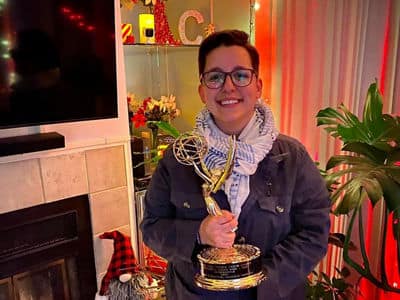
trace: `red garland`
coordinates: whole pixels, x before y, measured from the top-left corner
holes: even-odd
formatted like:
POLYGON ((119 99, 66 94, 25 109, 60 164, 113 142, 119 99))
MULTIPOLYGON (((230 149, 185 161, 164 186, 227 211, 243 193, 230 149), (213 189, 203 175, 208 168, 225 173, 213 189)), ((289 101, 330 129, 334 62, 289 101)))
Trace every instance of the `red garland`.
POLYGON ((174 39, 173 35, 172 35, 166 15, 165 10, 165 5, 163 0, 158 0, 154 6, 155 29, 155 42, 158 44, 164 44, 179 45, 182 43, 179 41, 174 39))

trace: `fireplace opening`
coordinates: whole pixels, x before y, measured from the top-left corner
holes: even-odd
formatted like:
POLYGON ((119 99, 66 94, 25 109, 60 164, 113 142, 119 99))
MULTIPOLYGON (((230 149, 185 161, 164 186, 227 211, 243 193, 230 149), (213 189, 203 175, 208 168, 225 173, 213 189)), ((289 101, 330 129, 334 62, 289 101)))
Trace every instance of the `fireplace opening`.
POLYGON ((0 299, 25 300, 79 300, 94 299, 97 289, 89 202, 87 194, 7 213, 0 215, 0 299))

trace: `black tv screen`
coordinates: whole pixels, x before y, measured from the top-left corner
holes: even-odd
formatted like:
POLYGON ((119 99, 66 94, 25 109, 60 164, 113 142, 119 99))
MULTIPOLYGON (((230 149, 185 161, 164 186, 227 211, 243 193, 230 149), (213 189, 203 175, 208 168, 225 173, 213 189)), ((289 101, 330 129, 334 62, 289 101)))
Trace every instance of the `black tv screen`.
POLYGON ((0 128, 6 128, 117 117, 117 96, 114 4, 114 0, 0 0, 0 128))

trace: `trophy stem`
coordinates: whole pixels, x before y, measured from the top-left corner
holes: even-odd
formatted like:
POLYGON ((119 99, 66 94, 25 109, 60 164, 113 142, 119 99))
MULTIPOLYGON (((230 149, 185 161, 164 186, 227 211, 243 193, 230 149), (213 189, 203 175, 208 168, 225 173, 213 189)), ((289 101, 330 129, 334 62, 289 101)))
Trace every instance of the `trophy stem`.
POLYGON ((222 214, 222 212, 219 206, 215 200, 210 196, 210 189, 209 185, 204 183, 202 186, 203 192, 203 197, 206 204, 207 210, 210 215, 217 216, 221 216, 222 214))

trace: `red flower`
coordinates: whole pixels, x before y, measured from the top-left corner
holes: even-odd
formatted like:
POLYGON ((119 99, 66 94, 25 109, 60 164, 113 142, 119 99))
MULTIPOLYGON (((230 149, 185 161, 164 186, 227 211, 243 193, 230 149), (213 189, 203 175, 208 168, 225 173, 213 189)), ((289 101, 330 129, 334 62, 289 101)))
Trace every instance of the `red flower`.
POLYGON ((144 99, 143 102, 142 107, 145 112, 147 109, 148 104, 151 100, 151 97, 148 97, 144 99))
POLYGON ((138 128, 142 126, 145 126, 147 120, 142 109, 140 109, 132 116, 131 121, 135 123, 134 124, 135 128, 138 128))
POLYGON ((395 167, 396 166, 399 166, 400 168, 400 161, 396 161, 398 162, 394 162, 395 167))
POLYGON ((127 98, 129 118, 130 122, 133 123, 135 128, 146 126, 148 121, 169 121, 177 117, 180 113, 179 109, 176 109, 175 96, 171 95, 167 97, 162 95, 160 100, 155 99, 151 97, 148 97, 141 101, 137 100, 134 94, 128 93, 127 98))

